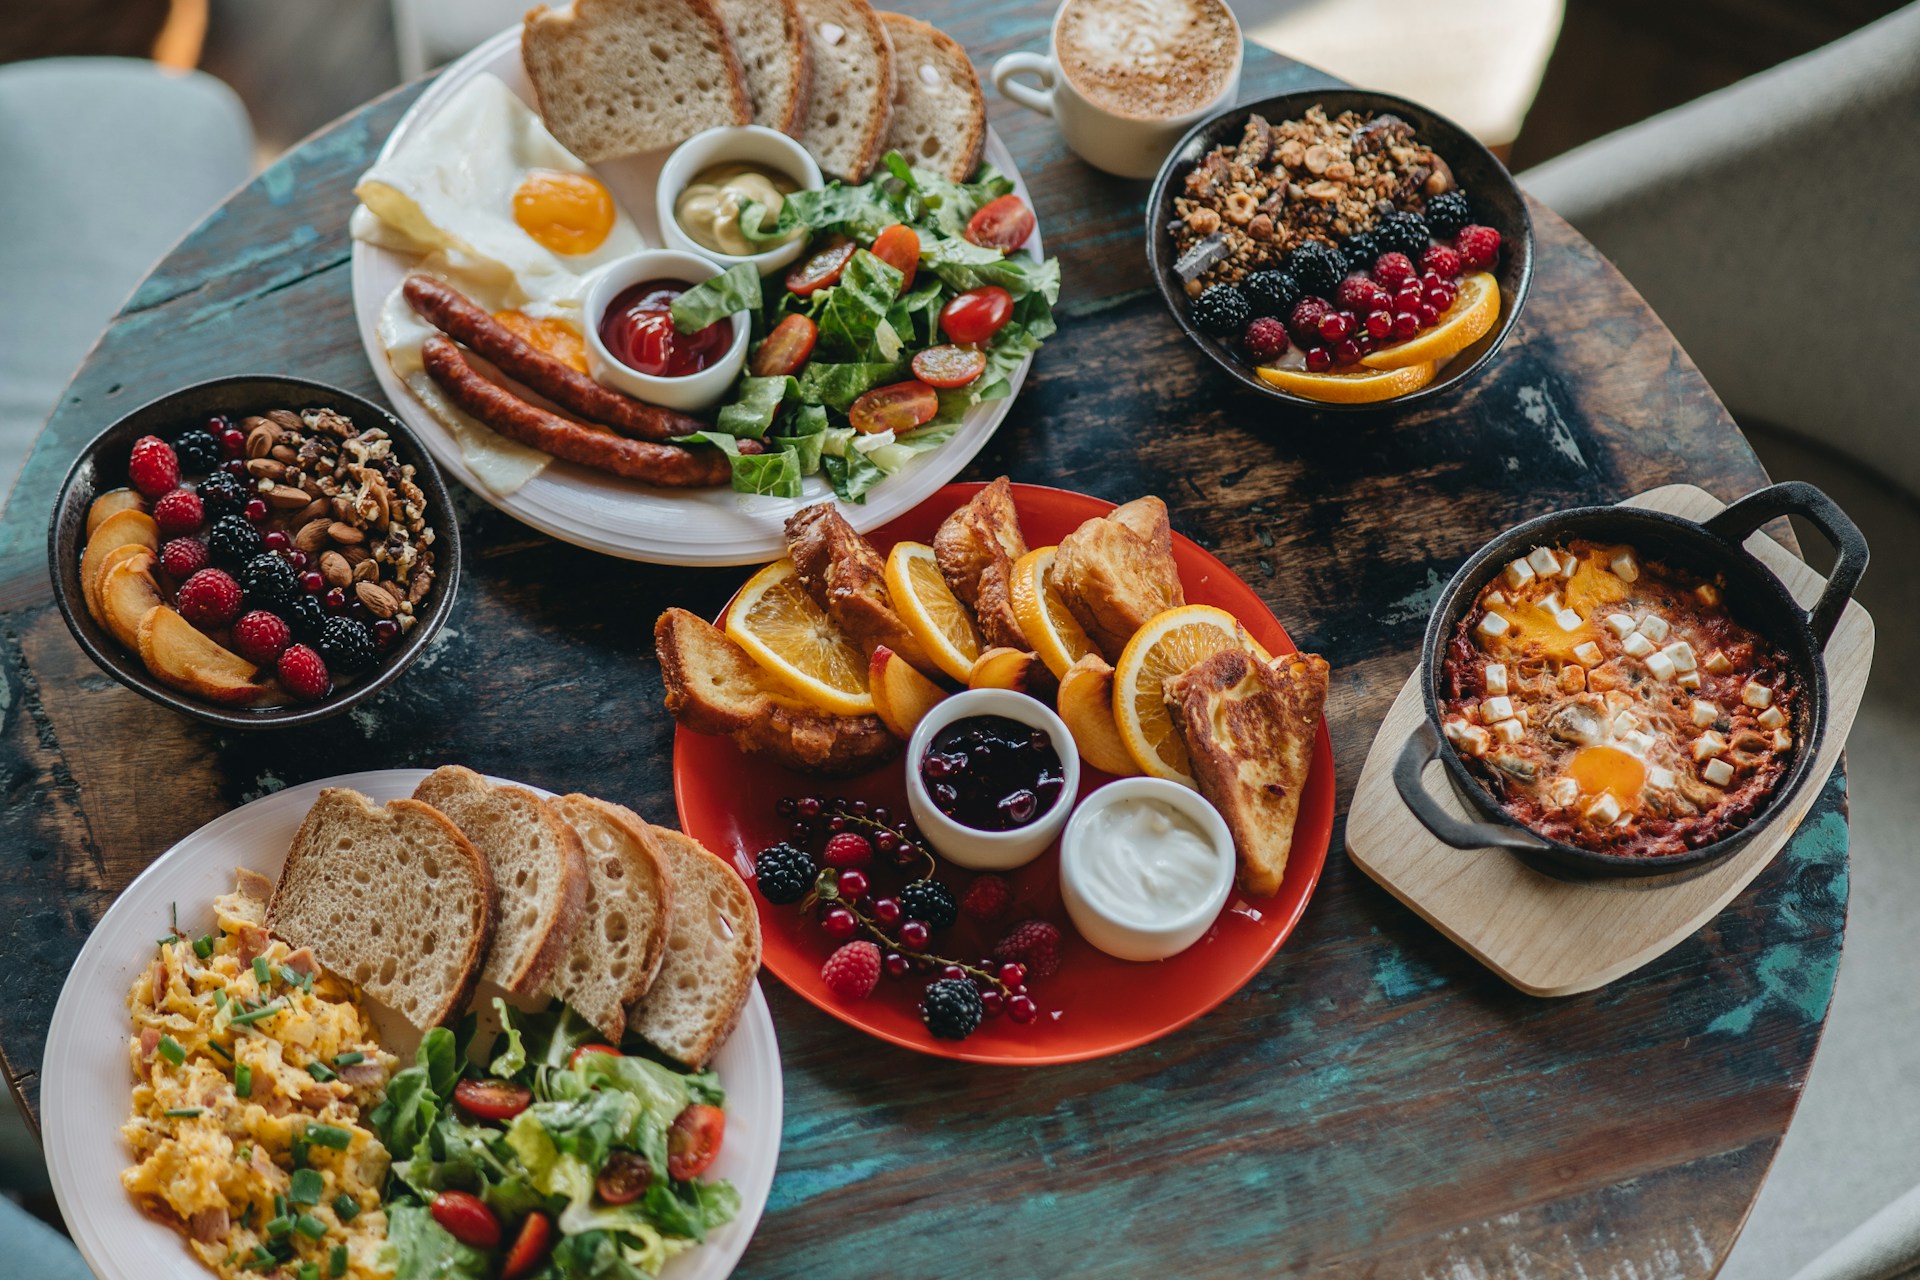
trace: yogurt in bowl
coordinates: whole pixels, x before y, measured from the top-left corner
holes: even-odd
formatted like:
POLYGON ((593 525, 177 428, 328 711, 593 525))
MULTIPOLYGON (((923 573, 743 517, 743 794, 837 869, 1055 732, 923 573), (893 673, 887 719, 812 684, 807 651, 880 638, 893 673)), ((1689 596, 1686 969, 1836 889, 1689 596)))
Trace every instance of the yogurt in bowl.
POLYGON ((1204 935, 1225 904, 1234 880, 1235 856, 1231 835, 1219 813, 1193 790, 1163 779, 1137 778, 1115 782, 1088 796, 1068 822, 1061 840, 1060 884, 1063 901, 1076 928, 1093 946, 1121 960, 1163 960, 1190 947, 1204 935))

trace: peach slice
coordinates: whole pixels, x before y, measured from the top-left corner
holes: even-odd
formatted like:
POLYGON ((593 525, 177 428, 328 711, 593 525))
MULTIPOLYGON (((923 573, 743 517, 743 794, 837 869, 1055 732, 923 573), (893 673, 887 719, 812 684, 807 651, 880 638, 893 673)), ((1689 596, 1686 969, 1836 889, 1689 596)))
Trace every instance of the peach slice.
POLYGON ((130 543, 116 548, 109 552, 101 559, 90 580, 86 584, 86 594, 89 611, 103 625, 109 625, 102 589, 106 578, 117 566, 131 558, 154 555, 153 550, 140 543, 130 543))
POLYGON ((875 648, 870 660, 869 687, 873 696, 876 712, 891 731, 903 739, 909 738, 920 720, 948 694, 884 644, 875 648))
POLYGON ((139 624, 137 638, 140 655, 154 676, 167 684, 223 705, 250 705, 267 690, 256 680, 259 670, 197 630, 172 608, 161 604, 149 610, 139 624))
POLYGON ((95 619, 105 623, 98 599, 98 588, 108 555, 122 547, 139 545, 157 553, 159 546, 157 526, 150 516, 138 510, 126 509, 106 517, 89 538, 83 552, 80 569, 81 585, 95 619))
POLYGON ((99 589, 99 598, 105 625, 127 650, 138 652, 140 624, 151 609, 165 603, 151 571, 156 561, 154 553, 146 548, 131 546, 123 549, 127 555, 115 554, 115 562, 103 572, 99 589))
POLYGON ((89 507, 86 520, 86 534, 90 539, 103 521, 124 510, 145 511, 145 501, 141 494, 130 488, 123 487, 98 494, 89 507))
POLYGON ((1113 711, 1114 668, 1098 654, 1088 654, 1076 660, 1061 679, 1058 698, 1058 712, 1071 732, 1082 758, 1091 766, 1118 777, 1135 776, 1140 772, 1122 738, 1113 711))
POLYGON ((1051 673, 1036 653, 1007 647, 998 647, 984 650, 972 666, 968 679, 968 688, 1000 688, 1024 693, 1043 701, 1051 702, 1057 686, 1051 673))

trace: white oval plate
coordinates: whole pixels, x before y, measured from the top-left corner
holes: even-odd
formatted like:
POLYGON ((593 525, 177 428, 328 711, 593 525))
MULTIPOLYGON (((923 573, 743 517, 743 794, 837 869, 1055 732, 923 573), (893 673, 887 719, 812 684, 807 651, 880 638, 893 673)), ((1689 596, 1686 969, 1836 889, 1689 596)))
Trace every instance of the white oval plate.
MULTIPOLYGON (((126 992, 168 928, 169 909, 177 903, 182 925, 190 934, 210 922, 212 897, 232 890, 235 869, 242 866, 276 879, 296 830, 323 786, 352 787, 381 802, 410 795, 427 770, 403 769, 352 774, 288 788, 226 814, 180 841, 130 884, 95 927, 65 982, 52 1022, 42 1068, 42 1141, 59 1207, 79 1250, 101 1280, 203 1280, 210 1275, 175 1232, 143 1214, 122 1188, 119 1176, 131 1155, 120 1137, 132 1085, 126 992)), ((725 1280, 747 1247, 767 1199, 779 1153, 783 1108, 782 1069, 768 1005, 756 984, 747 1012, 713 1062, 727 1093, 726 1139, 711 1176, 732 1180, 742 1196, 741 1214, 701 1246, 669 1261, 662 1280, 725 1280)), ((384 1042, 409 1062, 418 1036, 370 1002, 384 1042)))
MULTIPOLYGON (((740 494, 729 489, 677 490, 649 488, 558 460, 511 495, 499 495, 484 487, 466 467, 455 439, 394 375, 376 332, 382 306, 413 265, 409 256, 356 241, 352 245, 351 283, 357 320, 370 365, 395 412, 420 436, 443 470, 493 506, 540 531, 575 545, 625 558, 663 564, 711 566, 765 562, 785 555, 784 519, 801 506, 833 497, 823 476, 808 477, 803 497, 795 500, 740 494)), ((859 532, 870 531, 915 507, 964 468, 985 445, 1010 408, 1032 363, 1031 355, 1010 375, 1010 395, 973 408, 948 443, 919 457, 872 489, 864 504, 843 504, 843 513, 859 532)), ((520 58, 520 28, 515 25, 449 66, 400 120, 382 151, 383 158, 473 76, 490 72, 525 102, 535 104, 520 58)), ((662 246, 654 200, 655 181, 670 149, 605 162, 594 168, 651 248, 662 246)), ((1011 181, 1030 207, 1033 203, 1004 145, 989 128, 984 158, 1011 181)), ((1030 243, 1035 254, 1043 253, 1037 230, 1030 243)))

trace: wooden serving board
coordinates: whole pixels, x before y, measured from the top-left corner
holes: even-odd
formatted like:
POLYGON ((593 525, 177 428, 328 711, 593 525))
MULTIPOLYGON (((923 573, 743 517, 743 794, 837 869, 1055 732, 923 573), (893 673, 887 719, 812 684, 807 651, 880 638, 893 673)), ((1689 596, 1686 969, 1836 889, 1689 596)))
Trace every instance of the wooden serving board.
MULTIPOLYGON (((1351 805, 1346 831, 1347 852, 1357 866, 1440 931, 1519 990, 1538 996, 1569 996, 1605 985, 1661 955, 1721 911, 1782 849, 1840 757, 1866 686, 1874 643, 1874 621, 1858 603, 1848 604, 1825 651, 1830 695, 1829 721, 1814 771, 1794 812, 1730 858, 1701 870, 1660 877, 1583 881, 1562 880, 1535 871, 1502 849, 1454 850, 1431 836, 1401 801, 1392 781, 1393 763, 1424 714, 1417 670, 1402 687, 1371 747, 1351 805)), ((1745 544, 1807 606, 1817 599, 1826 580, 1762 531, 1745 544)), ((1652 489, 1625 502, 1705 521, 1726 505, 1692 484, 1652 489)), ((1427 790, 1457 817, 1470 818, 1436 760, 1424 771, 1427 790)))

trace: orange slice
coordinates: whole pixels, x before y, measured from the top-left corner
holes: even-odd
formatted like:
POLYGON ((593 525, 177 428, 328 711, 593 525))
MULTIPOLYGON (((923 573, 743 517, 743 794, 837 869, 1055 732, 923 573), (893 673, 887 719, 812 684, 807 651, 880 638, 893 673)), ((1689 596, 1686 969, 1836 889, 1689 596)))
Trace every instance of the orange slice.
POLYGON ((1372 403, 1407 394, 1426 385, 1434 375, 1435 365, 1430 362, 1391 370, 1364 370, 1344 373, 1314 373, 1298 370, 1262 367, 1256 370, 1259 377, 1271 386, 1301 396, 1328 403, 1372 403))
POLYGON ((1098 651, 1059 593, 1048 584, 1047 577, 1057 551, 1055 545, 1030 550, 1012 565, 1010 589, 1012 607, 1021 631, 1055 677, 1060 679, 1079 658, 1098 651))
POLYGON ((791 560, 782 560, 764 567, 743 587, 728 614, 725 632, 764 668, 791 686, 802 698, 826 711, 844 715, 875 714, 875 704, 869 688, 869 656, 840 632, 799 583, 791 560))
POLYGON ((1395 370, 1430 362, 1437 368, 1490 330, 1499 315, 1500 292, 1495 278, 1489 273, 1476 273, 1462 279, 1455 299, 1435 326, 1403 342, 1391 344, 1362 357, 1361 363, 1374 369, 1395 370))
POLYGON ((964 684, 984 645, 970 613, 951 591, 939 569, 931 546, 903 540, 893 546, 886 562, 884 576, 889 595, 904 624, 941 672, 964 684))
POLYGON ((1217 652, 1237 647, 1248 649, 1263 661, 1271 659, 1231 614, 1212 605, 1186 605, 1166 611, 1149 620, 1128 642, 1114 670, 1114 718, 1123 743, 1142 773, 1195 787, 1185 740, 1165 701, 1164 682, 1217 652))

